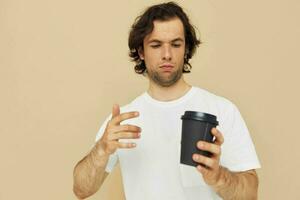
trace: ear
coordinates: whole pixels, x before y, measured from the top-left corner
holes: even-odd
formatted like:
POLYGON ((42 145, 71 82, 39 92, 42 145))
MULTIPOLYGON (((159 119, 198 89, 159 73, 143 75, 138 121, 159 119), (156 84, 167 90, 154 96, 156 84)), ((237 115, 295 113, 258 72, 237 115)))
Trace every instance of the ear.
POLYGON ((144 60, 144 52, 142 48, 139 48, 138 51, 139 56, 141 60, 144 60))

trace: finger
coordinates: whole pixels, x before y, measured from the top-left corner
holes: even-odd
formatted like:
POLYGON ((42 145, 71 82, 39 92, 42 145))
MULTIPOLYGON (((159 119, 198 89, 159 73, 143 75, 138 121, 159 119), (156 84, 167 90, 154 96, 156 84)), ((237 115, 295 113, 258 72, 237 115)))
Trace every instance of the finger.
POLYGON ((209 169, 206 168, 206 167, 199 165, 198 164, 197 169, 200 173, 204 175, 208 173, 209 173, 209 169))
POLYGON ((195 162, 202 164, 208 167, 213 169, 214 168, 215 168, 217 164, 217 160, 215 160, 215 159, 200 155, 201 154, 193 154, 193 157, 192 157, 195 162))
POLYGON ((126 125, 121 125, 113 127, 110 131, 114 133, 125 131, 128 132, 141 132, 141 128, 137 126, 128 124, 124 124, 126 125))
POLYGON ((208 151, 215 155, 215 156, 219 156, 221 153, 221 149, 220 145, 214 144, 215 143, 210 143, 203 141, 198 141, 197 143, 197 147, 201 150, 208 151))
POLYGON ((136 143, 127 143, 117 142, 118 149, 119 148, 132 148, 136 147, 136 143))
POLYGON ((114 117, 111 121, 111 123, 115 125, 119 125, 122 121, 129 119, 134 118, 140 115, 139 114, 139 113, 135 111, 135 113, 133 110, 132 112, 128 112, 120 114, 114 117))
POLYGON ((108 135, 108 140, 112 140, 127 139, 135 139, 140 138, 140 133, 138 132, 133 133, 131 132, 119 132, 115 134, 112 134, 108 135))
POLYGON ((120 114, 120 108, 118 104, 114 104, 112 110, 112 119, 115 117, 120 114))
POLYGON ((215 136, 215 140, 214 143, 218 145, 220 145, 224 143, 224 138, 221 132, 216 128, 212 128, 211 133, 215 136))

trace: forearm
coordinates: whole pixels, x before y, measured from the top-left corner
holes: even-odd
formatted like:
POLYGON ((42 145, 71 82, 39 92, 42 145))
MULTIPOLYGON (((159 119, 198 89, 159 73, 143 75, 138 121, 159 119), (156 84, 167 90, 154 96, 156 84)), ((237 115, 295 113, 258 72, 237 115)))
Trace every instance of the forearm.
POLYGON ((92 195, 93 194, 97 191, 103 182, 106 176, 105 168, 107 164, 109 156, 105 154, 100 152, 100 153, 95 150, 95 148, 93 148, 90 153, 79 162, 76 166, 74 170, 73 177, 74 179, 73 190, 76 196, 82 199, 92 195))
POLYGON ((246 200, 256 200, 257 198, 258 184, 258 179, 256 174, 253 170, 245 172, 230 172, 228 169, 221 167, 221 171, 218 185, 212 188, 225 200, 233 200, 237 199, 237 200, 241 199, 246 200))

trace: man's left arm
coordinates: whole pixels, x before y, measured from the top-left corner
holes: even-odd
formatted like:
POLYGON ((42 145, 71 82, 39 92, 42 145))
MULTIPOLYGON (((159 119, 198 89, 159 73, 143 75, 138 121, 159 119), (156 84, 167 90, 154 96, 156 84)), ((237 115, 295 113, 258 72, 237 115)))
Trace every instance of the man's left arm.
POLYGON ((212 157, 206 157, 199 154, 194 154, 193 157, 194 161, 206 166, 197 165, 197 170, 202 174, 204 181, 214 189, 219 196, 226 200, 240 199, 247 200, 257 200, 258 182, 258 178, 255 170, 250 170, 242 172, 232 172, 219 164, 221 153, 221 146, 224 141, 222 134, 214 127, 211 132, 215 137, 214 143, 209 143, 201 141, 197 142, 197 147, 202 150, 208 151, 212 153, 212 157))

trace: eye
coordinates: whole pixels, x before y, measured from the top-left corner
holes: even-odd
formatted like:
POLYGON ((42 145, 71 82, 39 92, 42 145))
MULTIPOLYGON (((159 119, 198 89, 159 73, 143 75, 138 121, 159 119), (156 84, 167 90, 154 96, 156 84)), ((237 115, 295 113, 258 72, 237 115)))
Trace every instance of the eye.
POLYGON ((173 47, 178 48, 182 45, 180 44, 172 44, 173 47))
POLYGON ((151 45, 152 48, 157 48, 161 46, 158 44, 156 45, 151 45))

